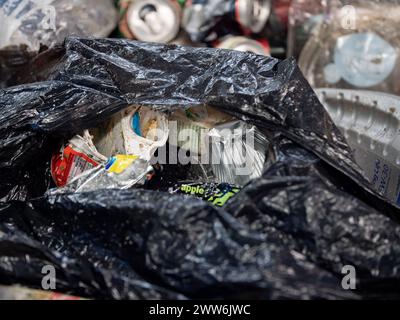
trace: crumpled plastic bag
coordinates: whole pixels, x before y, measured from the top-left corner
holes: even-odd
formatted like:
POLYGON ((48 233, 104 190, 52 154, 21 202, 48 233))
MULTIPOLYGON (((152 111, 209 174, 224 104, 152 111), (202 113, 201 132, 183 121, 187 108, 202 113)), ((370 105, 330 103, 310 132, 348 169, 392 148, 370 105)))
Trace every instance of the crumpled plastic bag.
POLYGON ((38 56, 25 66, 25 72, 12 76, 20 84, 0 91, 0 283, 40 288, 43 265, 52 264, 57 270, 57 291, 85 297, 123 299, 154 298, 190 299, 195 298, 320 299, 399 298, 400 235, 399 210, 374 192, 353 158, 351 150, 307 83, 293 60, 283 61, 247 53, 213 49, 183 47, 118 40, 101 40, 70 38, 64 44, 38 56), (201 200, 164 192, 136 189, 56 194, 44 193, 50 187, 49 160, 53 151, 59 149, 61 141, 100 123, 113 114, 133 104, 165 111, 203 105, 209 105, 258 127, 268 140, 268 150, 263 175, 247 184, 223 209, 201 200), (352 265, 357 271, 357 290, 349 291, 342 289, 342 267, 352 265))

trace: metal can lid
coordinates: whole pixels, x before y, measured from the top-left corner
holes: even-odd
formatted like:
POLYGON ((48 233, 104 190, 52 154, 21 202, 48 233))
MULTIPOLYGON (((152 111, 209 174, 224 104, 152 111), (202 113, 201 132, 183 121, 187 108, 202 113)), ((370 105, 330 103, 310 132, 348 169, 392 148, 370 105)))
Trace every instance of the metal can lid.
POLYGON ((238 36, 232 36, 234 37, 229 37, 223 41, 218 45, 218 48, 236 50, 236 51, 249 52, 266 56, 271 54, 268 46, 249 38, 238 36))
POLYGON ((161 42, 165 43, 173 40, 177 35, 179 31, 180 23, 181 9, 177 2, 168 0, 134 0, 127 10, 127 20, 129 28, 135 38, 141 41, 156 42, 161 42))
POLYGON ((235 6, 236 16, 237 21, 244 27, 249 29, 255 33, 261 32, 269 18, 271 11, 271 0, 236 0, 235 6))

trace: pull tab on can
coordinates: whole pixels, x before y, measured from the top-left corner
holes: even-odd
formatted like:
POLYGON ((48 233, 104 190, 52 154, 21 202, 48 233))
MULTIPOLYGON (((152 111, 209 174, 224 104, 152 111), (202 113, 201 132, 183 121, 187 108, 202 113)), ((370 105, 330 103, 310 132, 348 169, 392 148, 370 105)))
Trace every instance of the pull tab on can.
POLYGON ((178 35, 180 23, 181 9, 179 5, 176 1, 168 0, 134 0, 130 5, 127 11, 127 23, 130 31, 136 39, 141 41, 166 43, 172 41, 178 35))

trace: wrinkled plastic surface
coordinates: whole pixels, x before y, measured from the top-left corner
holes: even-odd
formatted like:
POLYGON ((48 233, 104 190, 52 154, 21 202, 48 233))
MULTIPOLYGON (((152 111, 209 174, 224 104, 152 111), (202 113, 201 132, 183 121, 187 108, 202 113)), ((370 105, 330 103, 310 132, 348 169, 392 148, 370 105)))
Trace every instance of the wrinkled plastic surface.
POLYGON ((58 42, 63 41, 65 37, 70 35, 81 36, 105 37, 109 35, 116 26, 118 17, 117 13, 112 0, 0 0, 0 48, 6 47, 12 45, 26 45, 33 51, 38 50, 41 45, 51 46, 58 42))
POLYGON ((76 192, 93 191, 99 189, 127 189, 140 182, 151 169, 150 161, 157 149, 164 146, 168 139, 168 121, 164 114, 145 108, 131 106, 116 114, 107 121, 96 128, 85 130, 83 134, 74 136, 59 152, 53 155, 51 164, 52 176, 57 186, 61 187, 67 185, 61 192, 76 192))
POLYGON ((250 180, 261 177, 265 160, 265 156, 268 146, 268 140, 254 127, 249 126, 245 123, 240 121, 236 121, 217 126, 211 130, 208 134, 211 138, 212 148, 212 157, 221 161, 212 162, 212 167, 217 181, 221 183, 225 182, 238 185, 246 185, 250 180))
POLYGON ((25 286, 40 287, 42 265, 53 264, 57 271, 57 290, 79 296, 103 298, 339 298, 382 298, 399 297, 400 229, 397 209, 374 193, 358 166, 354 163, 350 149, 292 60, 281 61, 252 54, 225 50, 188 48, 114 40, 94 40, 71 38, 63 46, 43 54, 26 67, 25 77, 16 76, 21 85, 0 90, 0 283, 20 283, 25 286), (221 209, 202 200, 150 190, 102 190, 95 192, 43 195, 49 184, 48 162, 53 151, 59 148, 60 140, 92 127, 131 104, 169 110, 207 104, 258 127, 267 137, 269 146, 263 175, 246 186, 221 209), (357 271, 357 290, 351 292, 341 289, 343 265, 354 265, 357 271), (47 64, 36 63, 45 59, 47 64))

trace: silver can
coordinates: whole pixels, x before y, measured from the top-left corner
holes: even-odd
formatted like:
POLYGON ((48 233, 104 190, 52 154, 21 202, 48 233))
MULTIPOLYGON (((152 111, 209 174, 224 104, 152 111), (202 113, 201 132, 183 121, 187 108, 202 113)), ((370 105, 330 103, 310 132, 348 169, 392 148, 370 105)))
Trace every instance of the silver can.
POLYGON ((174 0, 134 0, 130 5, 127 11, 127 23, 131 32, 136 39, 141 41, 166 43, 172 41, 178 34, 180 26, 181 14, 181 9, 178 3, 174 0))
POLYGON ((238 51, 255 53, 256 54, 268 56, 270 55, 270 50, 269 46, 265 40, 264 44, 260 42, 256 41, 252 39, 240 36, 233 36, 227 38, 220 43, 217 47, 223 49, 237 50, 238 51))
POLYGON ((257 33, 261 32, 265 25, 268 20, 271 13, 271 0, 236 0, 235 5, 235 11, 236 19, 243 27, 247 28, 253 32, 257 33))

